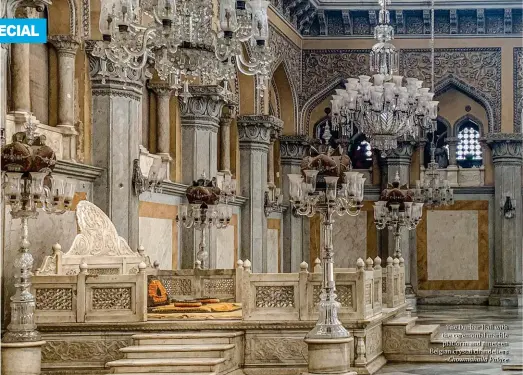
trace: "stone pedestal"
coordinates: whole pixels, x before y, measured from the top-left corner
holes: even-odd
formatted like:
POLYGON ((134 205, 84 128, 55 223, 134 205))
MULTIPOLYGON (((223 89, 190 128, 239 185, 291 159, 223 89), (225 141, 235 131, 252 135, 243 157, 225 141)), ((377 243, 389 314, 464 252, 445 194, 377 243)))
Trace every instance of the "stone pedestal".
POLYGON ((5 343, 1 342, 1 371, 2 375, 40 375, 41 371, 41 355, 42 347, 45 343, 45 341, 35 341, 33 342, 5 343))
POLYGON ((237 121, 239 136, 239 142, 241 166, 241 174, 240 189, 241 195, 250 199, 242 208, 241 233, 241 250, 240 259, 249 259, 252 263, 253 272, 267 272, 267 222, 264 212, 264 195, 267 188, 267 158, 270 142, 271 132, 280 130, 283 126, 283 122, 274 116, 264 115, 249 115, 245 116, 239 116, 237 121))
POLYGON ((304 245, 304 239, 308 238, 308 219, 301 216, 295 216, 292 209, 289 204, 289 183, 288 174, 298 174, 301 170, 301 160, 307 154, 309 147, 309 140, 307 136, 294 136, 282 135, 280 138, 280 155, 282 176, 281 177, 281 184, 283 197, 283 201, 289 208, 283 212, 283 252, 282 272, 300 272, 300 262, 309 260, 309 247, 304 245))
MULTIPOLYGON (((412 156, 416 146, 414 142, 398 142, 398 148, 387 153, 387 157, 380 159, 382 189, 386 188, 387 184, 393 182, 397 171, 399 173, 401 185, 410 185, 410 171, 412 156)), ((402 256, 406 262, 405 272, 406 296, 407 302, 411 307, 415 308, 416 304, 416 298, 412 284, 412 279, 416 279, 416 258, 415 233, 411 234, 408 230, 404 228, 401 233, 401 244, 402 256)), ((394 256, 395 243, 393 234, 388 229, 381 230, 381 233, 383 253, 380 255, 383 260, 390 256, 394 256)))
POLYGON ((133 161, 139 158, 140 135, 142 119, 141 101, 143 89, 143 72, 129 71, 128 80, 124 82, 113 76, 106 77, 104 83, 101 76, 97 74, 100 70, 100 60, 90 55, 90 71, 92 91, 92 120, 93 132, 97 137, 97 142, 93 142, 93 166, 103 168, 104 172, 100 178, 95 181, 93 192, 93 202, 107 214, 116 227, 118 234, 128 241, 130 248, 138 248, 139 218, 138 207, 140 198, 134 194, 132 183, 133 161))
MULTIPOLYGON (((192 96, 186 102, 180 101, 182 144, 183 157, 182 182, 186 184, 191 184, 200 178, 203 172, 210 179, 217 176, 218 162, 218 148, 217 137, 220 119, 223 107, 226 103, 226 99, 222 94, 222 88, 218 86, 190 86, 189 90, 192 96)), ((182 235, 181 268, 193 268, 195 263, 195 251, 199 243, 199 237, 193 230, 182 229, 182 235)), ((209 267, 214 267, 216 248, 216 236, 215 229, 211 228, 208 232, 207 244, 209 253, 209 267)))
POLYGON ((350 348, 353 347, 354 337, 348 337, 350 338, 330 339, 304 339, 308 346, 308 371, 301 375, 317 375, 321 374, 342 375, 355 375, 358 373, 351 371, 349 371, 351 359, 351 352, 350 348))
POLYGON ((494 201, 494 222, 495 228, 494 249, 495 279, 494 286, 489 299, 490 305, 503 306, 522 306, 522 255, 523 239, 522 180, 522 171, 523 159, 521 134, 508 134, 496 133, 487 135, 486 142, 492 149, 492 157, 494 165, 495 196, 494 201), (506 218, 503 212, 503 206, 507 196, 516 201, 514 218, 506 218))

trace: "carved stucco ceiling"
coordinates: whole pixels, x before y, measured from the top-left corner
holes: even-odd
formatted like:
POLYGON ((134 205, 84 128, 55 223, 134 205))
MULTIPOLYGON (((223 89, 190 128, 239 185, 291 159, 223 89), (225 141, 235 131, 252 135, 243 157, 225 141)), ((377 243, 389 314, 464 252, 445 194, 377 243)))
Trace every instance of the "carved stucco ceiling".
MULTIPOLYGON (((303 36, 317 37, 326 36, 367 37, 372 35, 373 28, 376 23, 379 7, 376 0, 271 0, 272 8, 290 23, 303 36)), ((445 0, 435 1, 435 22, 436 34, 445 35, 478 35, 521 34, 523 28, 521 4, 519 0, 492 1, 462 0, 457 1, 445 0)), ((391 21, 396 30, 397 36, 408 35, 424 35, 430 33, 430 3, 426 1, 411 0, 393 1, 391 7, 391 21)))

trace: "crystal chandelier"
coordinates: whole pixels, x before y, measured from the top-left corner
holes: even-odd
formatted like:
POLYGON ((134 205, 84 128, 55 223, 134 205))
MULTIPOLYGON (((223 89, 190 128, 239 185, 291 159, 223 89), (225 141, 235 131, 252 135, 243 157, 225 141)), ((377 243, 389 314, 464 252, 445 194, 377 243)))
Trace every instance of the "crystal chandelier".
POLYGON ((92 54, 101 58, 101 74, 104 80, 106 76, 115 75, 125 80, 129 69, 134 70, 142 69, 149 61, 154 62, 154 67, 160 79, 168 81, 177 96, 182 89, 184 101, 189 96, 188 87, 190 82, 198 82, 202 84, 216 84, 223 81, 224 90, 228 92, 228 81, 235 77, 236 67, 244 74, 257 76, 258 89, 263 91, 270 72, 270 64, 273 58, 268 43, 269 33, 267 11, 269 2, 260 0, 241 1, 229 0, 220 1, 218 15, 213 10, 213 2, 209 0, 145 0, 136 5, 136 0, 103 0, 100 18, 100 30, 103 36, 103 42, 97 42, 92 54), (252 43, 250 61, 244 57, 242 43, 252 43), (213 26, 215 16, 219 22, 213 26))
POLYGON ((400 186, 399 172, 396 172, 395 180, 392 184, 388 184, 388 188, 383 190, 379 201, 374 204, 374 219, 376 227, 379 230, 386 228, 393 232, 395 241, 395 251, 394 256, 397 258, 401 257, 401 248, 400 244, 401 234, 401 230, 404 228, 411 230, 415 229, 421 220, 422 214, 423 203, 419 202, 413 202, 413 192, 409 190, 407 185, 400 186))
POLYGON ((324 134, 326 150, 320 150, 316 156, 306 156, 302 161, 302 174, 288 174, 290 185, 289 189, 291 203, 297 215, 312 217, 316 214, 320 214, 323 234, 323 248, 322 255, 323 277, 322 290, 320 294, 319 317, 314 329, 306 336, 309 338, 338 338, 349 337, 349 334, 338 319, 337 314, 340 304, 336 301, 333 256, 332 232, 335 213, 340 216, 347 214, 354 216, 359 214, 363 205, 364 185, 365 179, 361 173, 350 171, 351 164, 349 156, 340 154, 336 156, 334 151, 329 145, 329 138, 328 131, 324 134))
POLYGON ((357 78, 349 78, 345 85, 345 89, 337 89, 331 102, 333 114, 332 119, 334 131, 342 127, 342 133, 352 134, 355 126, 366 135, 373 148, 385 151, 397 148, 397 141, 399 137, 418 137, 419 129, 436 118, 438 102, 432 100, 434 95, 429 88, 422 88, 423 82, 415 78, 406 78, 395 74, 398 70, 398 53, 396 49, 390 42, 394 35, 390 20, 389 12, 386 7, 387 0, 380 0, 379 24, 375 27, 375 39, 379 42, 373 46, 370 56, 370 71, 377 73, 372 76, 361 75, 357 78))
POLYGON ((29 251, 30 246, 28 220, 37 218, 39 207, 49 214, 63 214, 71 209, 76 187, 75 182, 63 177, 50 175, 56 164, 56 154, 49 146, 45 145, 45 137, 35 134, 36 127, 29 116, 29 121, 26 125, 26 131, 14 134, 12 142, 1 148, 1 163, 2 177, 0 181, 3 192, 2 197, 11 209, 10 213, 13 219, 20 219, 22 228, 21 245, 19 252, 14 262, 16 273, 15 293, 11 298, 11 321, 7 328, 7 333, 3 338, 3 342, 39 341, 40 337, 34 321, 34 315, 36 303, 31 291, 31 280, 33 261, 33 257, 29 251))
POLYGON ((193 185, 187 188, 186 194, 189 204, 181 204, 179 207, 179 213, 175 219, 177 223, 182 225, 186 228, 194 228, 194 230, 201 232, 199 246, 196 255, 196 266, 203 269, 208 256, 205 240, 205 230, 211 227, 215 227, 219 229, 226 228, 230 223, 232 216, 232 206, 229 204, 235 200, 236 192, 236 180, 231 178, 230 174, 225 175, 220 187, 218 187, 217 179, 208 180, 204 173, 198 181, 193 182, 193 185))

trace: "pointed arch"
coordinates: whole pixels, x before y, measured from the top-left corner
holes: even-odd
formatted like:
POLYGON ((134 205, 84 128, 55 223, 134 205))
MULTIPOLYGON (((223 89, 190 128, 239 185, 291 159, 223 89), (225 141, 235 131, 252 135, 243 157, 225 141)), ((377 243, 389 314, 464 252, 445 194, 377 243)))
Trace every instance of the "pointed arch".
POLYGON ((290 77, 291 77, 288 62, 284 59, 280 57, 278 65, 274 64, 274 69, 272 73, 272 80, 274 81, 276 92, 278 93, 280 108, 279 107, 280 117, 284 122, 284 126, 283 133, 289 135, 296 134, 298 129, 298 91, 290 77))
POLYGON ((488 132, 495 132, 496 126, 495 120, 499 120, 497 110, 495 110, 491 102, 481 91, 461 80, 451 74, 449 74, 438 83, 435 88, 435 98, 443 94, 450 89, 454 89, 463 93, 482 105, 487 114, 488 122, 488 132))
POLYGON ((459 128, 465 123, 470 121, 478 126, 480 133, 481 136, 485 136, 485 132, 482 121, 475 116, 471 114, 467 113, 467 114, 458 119, 453 126, 454 135, 456 138, 459 132, 459 128))
POLYGON ((332 91, 337 88, 342 86, 346 80, 340 76, 334 79, 320 91, 314 95, 304 103, 301 109, 300 114, 300 118, 298 121, 300 125, 299 134, 308 135, 309 131, 310 121, 311 114, 314 109, 318 105, 325 100, 328 96, 332 95, 332 91))

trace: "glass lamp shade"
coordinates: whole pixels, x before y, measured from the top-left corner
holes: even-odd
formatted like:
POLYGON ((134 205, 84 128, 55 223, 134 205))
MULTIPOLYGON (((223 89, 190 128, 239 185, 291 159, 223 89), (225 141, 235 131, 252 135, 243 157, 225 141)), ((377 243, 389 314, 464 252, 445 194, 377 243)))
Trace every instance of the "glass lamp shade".
POLYGON ((73 180, 68 179, 65 181, 64 190, 64 204, 65 208, 69 208, 71 205, 74 198, 75 193, 76 189, 76 185, 73 180))
POLYGON ((107 36, 112 34, 112 29, 114 25, 112 21, 114 20, 114 16, 116 13, 121 11, 121 6, 119 0, 102 0, 101 5, 100 15, 99 22, 99 28, 102 35, 107 35, 107 36))
POLYGON ((176 16, 176 5, 174 0, 158 0, 156 10, 158 18, 163 21, 169 21, 173 22, 175 20, 176 16))
POLYGON ((288 174, 289 182, 290 184, 289 188, 289 192, 290 196, 293 201, 297 201, 301 200, 302 196, 302 186, 303 178, 301 174, 288 174))
POLYGON ((317 170, 304 170, 305 178, 305 192, 311 194, 316 190, 317 174, 318 176, 319 171, 317 170))
MULTIPOLYGON (((47 175, 47 173, 36 172, 32 172, 30 173, 31 177, 31 194, 33 195, 33 199, 36 200, 40 200, 44 190, 44 180, 47 175)), ((74 191, 73 194, 74 196, 74 191)))
POLYGON ((264 41, 268 40, 269 36, 269 28, 267 10, 270 3, 268 1, 256 0, 251 0, 248 4, 250 7, 252 15, 252 27, 253 37, 257 42, 264 41))
POLYGON ((7 172, 7 182, 5 188, 4 194, 10 199, 15 199, 21 195, 22 189, 22 173, 16 172, 7 172))
POLYGON ((337 192, 337 182, 339 178, 337 177, 327 176, 326 178, 325 176, 326 189, 326 193, 325 191, 327 201, 331 201, 331 202, 336 200, 337 192))
POLYGON ((179 207, 179 215, 177 216, 183 220, 185 220, 187 218, 188 212, 188 205, 186 204, 180 204, 179 207))
POLYGON ((221 0, 219 6, 219 18, 220 28, 222 31, 231 33, 236 31, 238 28, 238 20, 236 10, 236 0, 221 0))

